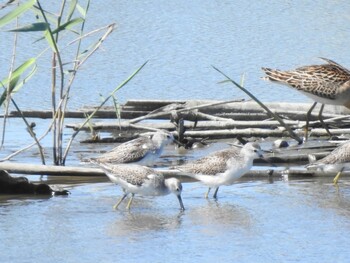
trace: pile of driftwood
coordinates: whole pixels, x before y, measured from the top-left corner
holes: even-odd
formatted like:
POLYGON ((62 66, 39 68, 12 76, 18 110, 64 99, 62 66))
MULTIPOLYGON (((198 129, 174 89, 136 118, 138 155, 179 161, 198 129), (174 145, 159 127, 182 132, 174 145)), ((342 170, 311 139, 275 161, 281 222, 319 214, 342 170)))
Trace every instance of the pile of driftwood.
MULTIPOLYGON (((178 136, 198 137, 215 139, 224 138, 230 138, 239 136, 244 137, 288 137, 289 134, 285 127, 266 112, 255 101, 204 101, 194 100, 186 101, 130 100, 125 105, 121 106, 119 114, 121 119, 117 120, 115 109, 107 107, 97 112, 95 118, 112 118, 113 122, 100 122, 96 121, 89 127, 83 127, 89 130, 92 126, 95 131, 120 131, 137 132, 158 129, 163 129, 174 132, 178 136), (165 121, 148 122, 145 120, 163 120, 165 121)), ((285 124, 302 137, 306 117, 306 113, 311 104, 287 103, 266 103, 267 107, 281 118, 285 124)), ((335 135, 340 135, 346 133, 350 133, 350 122, 349 117, 350 111, 344 107, 330 106, 326 105, 323 115, 325 122, 329 125, 331 133, 335 135)), ((312 129, 310 136, 327 136, 327 132, 320 126, 317 113, 319 108, 315 108, 315 114, 311 116, 310 126, 312 129)), ((85 108, 81 110, 81 117, 85 114, 93 112, 94 108, 85 108)), ((66 125, 69 128, 77 129, 81 127, 80 123, 66 125)), ((79 115, 75 111, 74 116, 79 115)))
MULTIPOLYGON (((283 120, 283 125, 262 109, 256 102, 239 100, 235 101, 209 101, 192 100, 186 101, 130 100, 118 109, 106 107, 99 110, 94 117, 93 121, 87 126, 81 128, 81 123, 66 124, 66 128, 79 129, 92 129, 96 132, 101 131, 107 131, 114 135, 114 141, 121 142, 133 138, 142 132, 163 129, 172 132, 180 141, 186 138, 205 139, 238 138, 242 139, 252 137, 264 138, 263 137, 285 138, 291 136, 285 126, 286 125, 294 132, 302 137, 304 133, 303 128, 305 124, 306 112, 312 104, 286 103, 265 103, 266 106, 283 120), (105 119, 102 123, 98 118, 105 119)), ((271 153, 266 156, 269 162, 289 166, 295 165, 301 167, 308 162, 308 154, 314 154, 318 160, 337 146, 324 140, 320 143, 309 146, 295 144, 287 148, 282 149, 275 147, 271 153)), ((3 162, 0 166, 0 170, 6 170, 10 172, 24 174, 98 176, 104 175, 101 169, 86 167, 65 167, 34 165, 3 162)), ((327 105, 324 110, 323 117, 333 135, 342 135, 350 133, 349 109, 327 105)), ((334 173, 319 172, 303 169, 272 169, 268 163, 268 169, 251 170, 246 176, 266 177, 286 175, 291 176, 334 176, 334 173)), ((328 136, 325 130, 320 126, 317 113, 319 108, 315 108, 315 114, 311 116, 310 128, 312 128, 309 136, 328 136)), ((84 118, 96 109, 87 107, 78 111, 66 112, 65 117, 70 118, 84 118)), ((51 118, 52 112, 23 111, 24 117, 51 118)), ((183 176, 177 172, 169 170, 161 170, 165 176, 183 176)), ((266 165, 266 160, 255 160, 255 164, 266 165)), ((16 117, 19 113, 11 112, 11 117, 16 117)), ((345 170, 344 175, 349 175, 345 170)))

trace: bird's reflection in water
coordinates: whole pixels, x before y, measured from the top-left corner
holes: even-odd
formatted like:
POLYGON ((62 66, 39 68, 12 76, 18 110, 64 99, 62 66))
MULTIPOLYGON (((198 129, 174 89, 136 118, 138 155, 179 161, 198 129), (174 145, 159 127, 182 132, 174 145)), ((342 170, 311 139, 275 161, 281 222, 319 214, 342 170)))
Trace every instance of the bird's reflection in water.
POLYGON ((172 230, 177 229, 181 225, 182 219, 184 212, 180 211, 172 211, 171 214, 163 214, 158 211, 151 210, 147 211, 144 210, 140 211, 123 211, 120 215, 119 219, 111 224, 108 231, 110 235, 117 236, 127 236, 131 237, 133 233, 139 236, 150 232, 168 230, 172 230))
POLYGON ((190 211, 187 211, 187 214, 191 220, 192 224, 199 226, 204 226, 203 231, 207 232, 216 231, 220 229, 227 229, 228 227, 233 228, 248 229, 252 228, 254 224, 254 220, 251 215, 247 210, 242 207, 229 203, 224 203, 212 200, 208 200, 207 204, 194 208, 190 211))

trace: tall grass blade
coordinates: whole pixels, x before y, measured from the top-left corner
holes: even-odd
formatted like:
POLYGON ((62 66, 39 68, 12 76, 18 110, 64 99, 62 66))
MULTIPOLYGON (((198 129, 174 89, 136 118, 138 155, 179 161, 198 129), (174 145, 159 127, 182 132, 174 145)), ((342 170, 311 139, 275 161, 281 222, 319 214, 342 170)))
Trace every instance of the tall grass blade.
POLYGON ((0 98, 0 106, 2 106, 2 104, 6 101, 9 94, 7 93, 12 93, 13 90, 16 86, 19 80, 19 76, 16 77, 12 78, 11 79, 11 80, 9 84, 9 88, 7 89, 5 89, 0 98))
POLYGON ((22 27, 10 30, 7 31, 11 32, 28 32, 39 31, 43 31, 47 30, 49 25, 47 23, 43 22, 37 22, 39 23, 35 23, 23 26, 22 27))
POLYGON ((300 145, 302 143, 302 139, 299 138, 288 125, 284 123, 282 119, 276 114, 274 113, 259 100, 251 93, 246 89, 244 88, 224 73, 218 69, 214 66, 212 66, 214 69, 227 78, 227 80, 233 84, 244 92, 262 107, 268 114, 276 119, 288 132, 291 137, 291 138, 295 139, 300 145))
POLYGON ((20 5, 13 10, 2 17, 0 19, 0 27, 2 27, 8 23, 15 19, 23 13, 29 9, 35 4, 36 0, 30 0, 20 5))
POLYGON ((76 9, 77 3, 79 1, 75 0, 74 0, 70 1, 70 3, 69 8, 66 21, 70 21, 76 9))
POLYGON ((45 35, 44 33, 45 38, 53 52, 56 53, 58 53, 58 51, 56 43, 54 39, 54 37, 51 32, 50 30, 46 30, 45 35))
POLYGON ((16 86, 13 91, 13 93, 18 92, 20 88, 22 88, 26 82, 28 82, 29 79, 33 76, 34 76, 35 73, 37 69, 37 65, 35 64, 34 64, 32 69, 25 78, 21 79, 23 80, 19 82, 16 86))
MULTIPOLYGON (((71 29, 74 25, 84 22, 84 19, 82 18, 76 18, 74 19, 69 21, 61 25, 57 28, 51 32, 53 36, 54 35, 58 33, 67 29, 71 29)), ((46 32, 44 37, 42 37, 33 42, 35 43, 38 42, 46 38, 49 43, 51 48, 54 50, 54 46, 52 41, 47 34, 49 34, 46 32)), ((46 30, 50 29, 47 26, 46 30)), ((77 34, 78 34, 77 32, 73 31, 74 32, 77 34)))
POLYGON ((36 71, 37 67, 35 63, 31 71, 27 76, 23 78, 23 80, 19 82, 20 78, 21 76, 22 78, 23 72, 29 67, 20 68, 21 75, 20 73, 19 75, 17 71, 16 73, 17 68, 14 72, 11 77, 11 80, 9 84, 9 88, 4 91, 0 98, 0 107, 5 102, 8 95, 9 95, 8 92, 11 94, 16 92, 33 76, 36 71))
MULTIPOLYGON (((28 69, 34 64, 35 64, 36 60, 35 58, 30 58, 19 66, 19 67, 15 69, 11 75, 11 79, 19 77, 28 69)), ((2 83, 2 85, 6 86, 8 84, 9 80, 10 79, 6 78, 1 81, 2 83)))
POLYGON ((77 9, 82 16, 85 17, 86 17, 87 11, 87 9, 85 9, 80 5, 78 4, 76 5, 77 9))
POLYGON ((60 32, 66 29, 71 29, 74 25, 79 24, 85 21, 84 20, 84 19, 80 17, 78 18, 76 18, 69 21, 59 26, 59 27, 52 31, 52 34, 55 34, 60 32))

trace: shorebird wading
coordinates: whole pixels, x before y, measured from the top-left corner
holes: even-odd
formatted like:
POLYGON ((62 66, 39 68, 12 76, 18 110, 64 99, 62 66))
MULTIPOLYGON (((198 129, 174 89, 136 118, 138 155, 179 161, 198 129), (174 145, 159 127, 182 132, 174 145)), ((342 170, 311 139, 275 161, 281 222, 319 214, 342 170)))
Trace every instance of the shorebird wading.
POLYGON ((315 169, 323 171, 336 172, 337 172, 337 174, 333 180, 333 184, 337 184, 342 172, 345 168, 350 168, 350 141, 347 141, 336 148, 329 154, 323 158, 306 166, 309 169, 315 169))
POLYGON ((350 71, 337 63, 331 60, 324 58, 320 58, 327 62, 327 64, 306 66, 300 67, 294 70, 283 71, 267 68, 262 68, 266 75, 264 79, 280 83, 296 89, 315 101, 314 103, 307 113, 305 132, 305 141, 307 138, 309 119, 312 111, 318 102, 322 104, 318 117, 321 123, 329 135, 331 135, 328 128, 322 119, 322 112, 325 104, 338 105, 342 105, 350 109, 350 71))
POLYGON ((178 179, 172 178, 164 179, 164 176, 152 168, 135 164, 116 164, 116 165, 95 161, 91 161, 101 167, 112 182, 119 185, 124 190, 124 194, 113 208, 117 209, 121 202, 126 198, 128 194, 132 194, 126 208, 129 210, 135 193, 143 196, 159 196, 171 193, 175 194, 180 204, 181 210, 185 210, 181 197, 182 185, 178 179))
POLYGON ((153 164, 154 159, 159 157, 165 145, 166 145, 173 141, 173 137, 172 134, 161 131, 157 131, 151 138, 147 136, 141 136, 135 139, 119 145, 110 151, 96 158, 91 158, 90 161, 95 161, 101 163, 111 163, 115 164, 120 163, 127 163, 140 161, 144 164, 153 164))
POLYGON ((211 188, 215 188, 213 198, 217 198, 217 194, 218 190, 221 185, 231 185, 251 169, 254 159, 262 156, 262 151, 258 143, 246 143, 243 147, 233 146, 227 149, 221 150, 199 159, 176 167, 179 170, 200 181, 209 187, 209 188, 205 196, 207 199, 211 188))

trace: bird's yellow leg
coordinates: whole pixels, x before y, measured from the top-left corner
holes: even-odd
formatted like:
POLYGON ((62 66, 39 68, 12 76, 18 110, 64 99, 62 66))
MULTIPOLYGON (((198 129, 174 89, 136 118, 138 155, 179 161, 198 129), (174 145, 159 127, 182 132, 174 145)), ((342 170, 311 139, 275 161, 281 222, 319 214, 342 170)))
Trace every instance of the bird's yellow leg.
POLYGON ((114 210, 115 208, 115 211, 118 207, 127 196, 126 192, 113 207, 114 210))
POLYGON ((208 199, 209 193, 211 189, 209 186, 208 190, 205 195, 205 198, 208 199))
POLYGON ((130 208, 134 195, 134 193, 132 193, 131 197, 127 205, 126 209, 129 210, 130 210, 130 208))
POLYGON ((342 171, 339 171, 336 176, 335 176, 333 180, 333 184, 336 185, 338 184, 338 181, 341 175, 342 171))
POLYGON ((337 174, 333 180, 334 185, 337 185, 338 183, 338 181, 340 177, 342 172, 343 172, 344 168, 344 166, 337 174))

